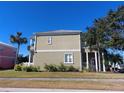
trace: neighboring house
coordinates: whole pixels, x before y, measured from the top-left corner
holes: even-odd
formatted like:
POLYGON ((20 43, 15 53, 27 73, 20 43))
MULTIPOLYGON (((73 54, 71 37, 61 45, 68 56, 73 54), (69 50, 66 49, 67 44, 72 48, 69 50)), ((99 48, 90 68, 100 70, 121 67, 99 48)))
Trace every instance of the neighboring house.
POLYGON ((91 53, 88 48, 82 47, 84 46, 82 42, 81 41, 81 31, 65 30, 57 30, 59 31, 41 32, 36 33, 31 37, 30 42, 30 49, 29 60, 29 64, 32 64, 36 66, 40 66, 43 71, 44 69, 44 65, 47 64, 53 64, 60 65, 60 63, 64 63, 62 64, 69 66, 71 65, 77 68, 81 71, 83 68, 90 69, 93 71, 101 71, 104 67, 105 66, 98 62, 98 58, 97 55, 98 55, 97 51, 92 51, 91 53))
POLYGON ((8 44, 0 42, 0 69, 8 69, 13 68, 16 60, 16 48, 8 44))

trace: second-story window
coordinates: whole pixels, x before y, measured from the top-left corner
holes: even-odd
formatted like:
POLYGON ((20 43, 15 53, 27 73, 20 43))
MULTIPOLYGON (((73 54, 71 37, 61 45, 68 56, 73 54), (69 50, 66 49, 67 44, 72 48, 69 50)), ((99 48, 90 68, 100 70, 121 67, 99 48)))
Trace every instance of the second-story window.
POLYGON ((48 44, 52 44, 52 37, 48 37, 48 44))

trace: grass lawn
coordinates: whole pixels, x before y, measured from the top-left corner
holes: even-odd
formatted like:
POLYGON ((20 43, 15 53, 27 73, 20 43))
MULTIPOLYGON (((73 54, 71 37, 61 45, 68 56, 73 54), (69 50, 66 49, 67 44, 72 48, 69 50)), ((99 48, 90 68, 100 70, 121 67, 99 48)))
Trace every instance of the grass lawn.
MULTIPOLYGON (((50 88, 67 89, 90 89, 94 90, 92 89, 99 90, 123 90, 124 92, 124 82, 110 82, 94 81, 57 81, 59 80, 55 81, 50 81, 34 80, 26 80, 28 81, 24 80, 0 80, 0 87, 7 87, 24 88, 50 88)), ((62 78, 60 77, 65 78, 63 77, 68 78, 86 78, 103 79, 124 79, 124 74, 116 73, 103 73, 87 72, 18 72, 11 70, 5 70, 7 71, 3 70, 5 71, 0 71, 0 77, 8 77, 25 78, 37 78, 44 77, 42 78, 48 77, 46 78, 50 77, 53 78, 55 77, 62 78)))
POLYGON ((100 82, 92 81, 94 82, 82 81, 38 81, 40 80, 36 81, 19 81, 13 80, 15 81, 11 80, 3 80, 1 81, 0 82, 0 87, 7 87, 11 88, 9 87, 20 88, 51 88, 55 89, 53 88, 60 89, 86 89, 90 90, 88 89, 97 90, 116 90, 120 91, 123 90, 124 92, 124 83, 120 83, 104 82, 100 82))
POLYGON ((65 78, 88 78, 103 79, 112 79, 110 78, 115 79, 124 79, 124 74, 122 73, 107 73, 109 72, 103 73, 88 72, 19 72, 11 70, 3 70, 5 71, 0 71, 0 77, 9 77, 24 78, 40 78, 44 77, 42 78, 48 77, 46 78, 50 77, 53 78, 55 77, 62 78, 60 77, 65 78))

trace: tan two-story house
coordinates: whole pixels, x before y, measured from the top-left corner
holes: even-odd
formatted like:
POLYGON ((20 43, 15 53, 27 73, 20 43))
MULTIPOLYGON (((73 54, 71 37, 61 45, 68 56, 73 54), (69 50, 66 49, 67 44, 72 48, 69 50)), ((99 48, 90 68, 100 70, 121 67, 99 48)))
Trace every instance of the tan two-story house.
POLYGON ((35 33, 31 38, 30 41, 30 46, 29 60, 29 64, 32 64, 36 66, 40 66, 42 71, 44 68, 45 64, 53 64, 60 65, 62 63, 67 66, 71 65, 80 70, 81 71, 84 67, 88 68, 86 69, 93 68, 94 71, 100 71, 98 70, 104 67, 98 61, 98 55, 97 51, 92 51, 92 53, 86 48, 82 47, 81 38, 81 31, 65 30, 58 30, 58 31, 40 32, 35 33), (91 68, 90 64, 93 64, 91 68))

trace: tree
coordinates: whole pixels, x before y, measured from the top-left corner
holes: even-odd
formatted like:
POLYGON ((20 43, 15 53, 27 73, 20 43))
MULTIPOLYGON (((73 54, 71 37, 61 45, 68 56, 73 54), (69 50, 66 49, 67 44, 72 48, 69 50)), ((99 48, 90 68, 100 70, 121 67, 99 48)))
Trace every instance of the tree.
POLYGON ((114 63, 114 73, 116 70, 116 63, 122 63, 123 62, 123 58, 118 54, 111 54, 110 57, 110 61, 113 65, 114 63))
MULTIPOLYGON (((118 64, 123 63, 123 57, 119 54, 115 54, 112 52, 107 52, 106 50, 104 51, 105 57, 106 58, 104 58, 106 62, 107 65, 110 66, 110 63, 114 65, 114 72, 115 70, 116 63, 120 63, 118 64)), ((109 67, 109 69, 110 69, 110 68, 109 67)))
POLYGON ((19 55, 18 58, 18 63, 28 62, 28 60, 29 56, 27 55, 28 56, 19 55))
POLYGON ((104 53, 104 50, 110 49, 123 50, 124 48, 124 6, 122 6, 120 7, 116 10, 114 11, 110 10, 106 16, 98 19, 95 19, 95 20, 92 26, 87 29, 88 30, 86 34, 87 34, 85 38, 86 38, 87 46, 89 46, 90 50, 95 49, 98 51, 98 59, 101 64, 101 55, 99 54, 104 53))
MULTIPOLYGON (((19 46, 17 47, 17 58, 16 59, 18 58, 19 55, 20 47, 22 44, 26 44, 27 43, 27 38, 26 37, 21 37, 22 36, 22 33, 21 32, 17 32, 17 34, 14 36, 14 35, 12 35, 10 36, 10 41, 11 43, 16 43, 19 46)), ((17 60, 16 60, 17 61, 17 60)))
POLYGON ((92 52, 92 49, 95 50, 99 51, 98 52, 98 57, 99 67, 99 71, 101 71, 101 64, 100 66, 101 60, 101 54, 102 54, 104 49, 107 47, 106 42, 107 39, 105 30, 106 28, 107 20, 106 22, 105 18, 100 18, 102 19, 97 19, 94 21, 94 25, 91 27, 87 28, 88 31, 87 32, 86 38, 87 46, 89 46, 89 48, 92 52))
POLYGON ((108 27, 109 29, 108 28, 109 36, 110 39, 108 43, 110 47, 118 50, 123 50, 124 46, 124 6, 119 7, 116 11, 114 11, 110 10, 108 14, 107 19, 109 23, 108 27))

